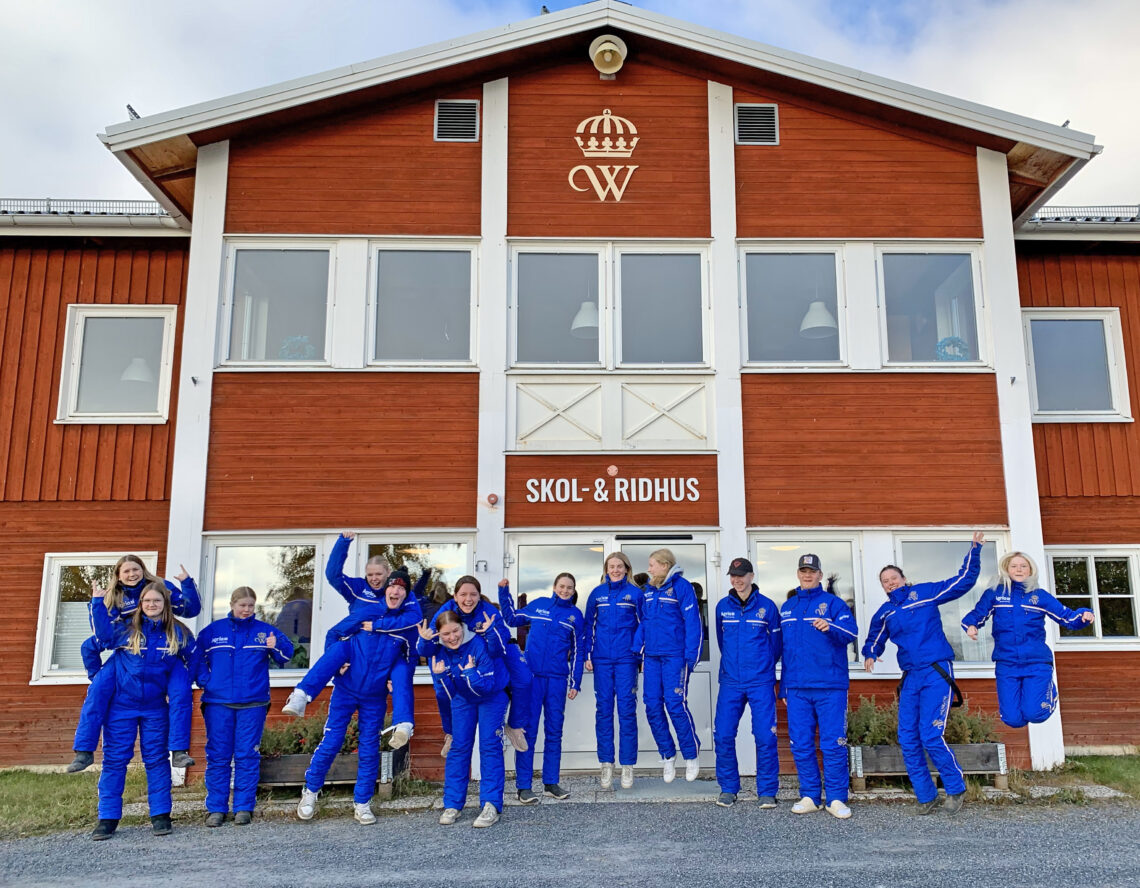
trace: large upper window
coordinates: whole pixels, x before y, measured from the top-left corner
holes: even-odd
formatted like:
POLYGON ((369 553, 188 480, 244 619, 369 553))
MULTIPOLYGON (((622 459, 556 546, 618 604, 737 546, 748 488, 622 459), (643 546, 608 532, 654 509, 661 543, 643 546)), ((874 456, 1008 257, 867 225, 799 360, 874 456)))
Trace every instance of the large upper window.
POLYGON ((1065 309, 1028 309, 1023 315, 1036 421, 1110 421, 1131 418, 1119 314, 1117 309, 1065 309))
POLYGON ((746 361, 750 363, 793 364, 836 363, 841 360, 840 321, 842 317, 837 282, 837 253, 767 253, 749 252, 744 256, 747 334, 746 361))
POLYGON ((376 277, 372 361, 377 362, 468 362, 471 356, 472 274, 472 254, 470 250, 398 250, 380 249, 376 255, 376 277))
POLYGON ((887 346, 887 362, 891 364, 930 364, 977 363, 982 359, 978 335, 978 302, 972 253, 882 252, 881 259, 887 346))
POLYGON ((79 423, 165 423, 168 410, 176 306, 70 305, 68 317, 57 421, 79 423))
POLYGON ((1073 638, 1137 640, 1140 622, 1136 589, 1137 552, 1114 552, 1096 555, 1081 553, 1050 553, 1055 594, 1061 603, 1072 609, 1084 607, 1093 610, 1096 620, 1077 629, 1060 628, 1061 639, 1073 638))

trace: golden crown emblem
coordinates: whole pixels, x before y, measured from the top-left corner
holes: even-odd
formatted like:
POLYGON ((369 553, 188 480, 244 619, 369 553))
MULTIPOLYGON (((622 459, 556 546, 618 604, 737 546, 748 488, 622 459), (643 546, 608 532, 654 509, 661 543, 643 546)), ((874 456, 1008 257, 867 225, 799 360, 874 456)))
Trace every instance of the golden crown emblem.
POLYGON ((624 118, 613 116, 611 110, 606 108, 601 115, 587 118, 580 122, 576 130, 576 141, 584 156, 589 157, 630 157, 639 141, 636 128, 633 123, 624 118), (583 135, 589 133, 588 139, 583 139, 583 135), (632 137, 627 141, 627 135, 632 137))

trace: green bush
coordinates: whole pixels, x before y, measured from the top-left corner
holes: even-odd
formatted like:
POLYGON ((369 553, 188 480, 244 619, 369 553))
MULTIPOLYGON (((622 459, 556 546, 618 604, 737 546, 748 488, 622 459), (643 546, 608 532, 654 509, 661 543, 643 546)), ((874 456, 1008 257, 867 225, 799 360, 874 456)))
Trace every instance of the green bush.
MULTIPOLYGON (((870 699, 860 696, 858 705, 848 711, 848 746, 898 745, 897 735, 898 725, 898 705, 896 700, 888 706, 879 706, 874 695, 870 699)), ((960 708, 951 709, 945 732, 946 743, 954 744, 997 742, 996 718, 988 713, 970 710, 967 703, 960 708)))
MULTIPOLYGON (((291 754, 311 754, 317 747, 322 739, 327 715, 327 706, 317 713, 296 720, 278 721, 266 726, 261 739, 260 749, 262 756, 275 756, 291 754)), ((357 720, 354 714, 349 724, 340 753, 354 753, 358 750, 359 734, 357 720)))

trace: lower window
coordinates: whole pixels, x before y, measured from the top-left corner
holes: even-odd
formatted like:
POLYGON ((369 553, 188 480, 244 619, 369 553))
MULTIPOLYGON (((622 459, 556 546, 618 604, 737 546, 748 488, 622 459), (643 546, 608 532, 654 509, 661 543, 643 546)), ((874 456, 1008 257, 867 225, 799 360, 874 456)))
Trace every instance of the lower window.
POLYGON ((1095 616, 1095 621, 1078 629, 1060 628, 1061 639, 1136 639, 1138 625, 1135 574, 1139 552, 1097 555, 1089 554, 1051 554, 1054 594, 1068 609, 1090 608, 1095 616))

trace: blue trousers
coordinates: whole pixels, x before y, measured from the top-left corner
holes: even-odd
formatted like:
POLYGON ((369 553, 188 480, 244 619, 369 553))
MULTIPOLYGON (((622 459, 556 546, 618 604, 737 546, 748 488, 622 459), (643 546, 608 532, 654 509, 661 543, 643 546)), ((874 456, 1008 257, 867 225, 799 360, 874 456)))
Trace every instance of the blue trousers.
MULTIPOLYGON (((945 726, 950 710, 952 691, 948 683, 934 668, 928 666, 907 671, 899 695, 898 722, 898 738, 908 774, 913 786, 917 800, 921 803, 933 801, 937 796, 937 790, 927 766, 926 754, 937 768, 948 795, 954 795, 965 791, 964 778, 958 762, 944 739, 945 726)), ((940 664, 952 676, 952 662, 940 664)))
POLYGON ((846 733, 847 689, 789 689, 786 693, 789 739, 799 781, 799 796, 811 798, 818 806, 821 802, 821 776, 816 754, 816 736, 818 728, 819 744, 823 761, 823 775, 828 801, 838 800, 846 802, 848 798, 849 774, 846 733))
POLYGON ((1008 665, 999 662, 995 664, 996 686, 1001 720, 1011 727, 1022 727, 1030 723, 1041 723, 1047 720, 1056 709, 1058 696, 1056 684, 1053 680, 1053 664, 1008 665))
POLYGON ((648 721, 661 757, 667 759, 675 757, 678 744, 682 755, 687 760, 695 759, 699 752, 699 741, 696 734, 695 724, 687 703, 688 667, 683 656, 664 657, 646 656, 644 660, 644 702, 648 721), (675 745, 670 728, 670 722, 678 737, 675 745))
MULTIPOLYGON (((83 702, 73 744, 73 750, 94 752, 98 746, 100 736, 114 696, 115 684, 113 668, 100 668, 92 679, 83 702)), ((171 750, 188 750, 190 743, 193 697, 189 674, 183 662, 179 660, 172 668, 168 680, 169 722, 167 748, 171 750)))
POLYGON ((112 704, 103 725, 104 743, 103 765, 98 782, 98 819, 120 819, 122 815, 122 798, 128 764, 133 757, 136 739, 138 740, 147 778, 149 812, 151 816, 171 813, 171 772, 166 743, 168 732, 168 715, 166 706, 154 709, 137 709, 112 704))
MULTIPOLYGON (((333 643, 309 669, 297 687, 315 701, 319 695, 350 658, 350 645, 344 641, 338 641, 333 643)), ((415 667, 401 658, 393 666, 389 677, 392 687, 392 701, 393 705, 392 724, 414 723, 414 693, 413 680, 415 667)))
POLYGON ((313 755, 305 775, 305 786, 314 793, 320 790, 335 757, 341 749, 353 713, 357 713, 359 734, 358 768, 353 800, 358 803, 369 802, 375 792, 379 768, 380 729, 382 729, 387 701, 387 694, 362 699, 342 688, 334 687, 322 739, 313 755))
POLYGON ((543 719, 544 735, 544 745, 542 779, 543 784, 555 784, 559 783, 562 741, 568 685, 567 678, 534 675, 531 683, 529 707, 530 721, 524 730, 529 749, 525 752, 515 752, 516 787, 520 790, 532 788, 535 751, 540 715, 543 719))
POLYGON ((253 811, 256 803, 256 791, 259 775, 260 752, 258 748, 266 720, 269 705, 245 708, 234 708, 218 703, 207 703, 201 706, 206 729, 205 804, 207 812, 227 813, 230 809, 231 761, 233 777, 233 811, 253 811))
POLYGON ((502 727, 508 703, 506 693, 501 691, 477 703, 458 695, 452 703, 453 739, 445 767, 444 807, 460 810, 465 806, 476 731, 478 727, 481 776, 479 788, 479 808, 489 802, 502 812, 505 777, 505 768, 502 741, 502 727))
POLYGON ((734 794, 739 793, 741 784, 736 749, 736 740, 740 721, 746 704, 751 708, 752 731, 756 747, 756 786, 758 795, 776 797, 778 790, 779 762, 777 740, 777 724, 775 688, 773 684, 744 686, 722 682, 719 688, 714 719, 714 738, 717 778, 721 791, 734 794))
MULTIPOLYGON (((525 730, 530 720, 530 688, 532 674, 520 649, 512 644, 507 646, 504 662, 508 669, 510 696, 510 709, 506 721, 511 728, 525 730)), ((451 698, 442 687, 438 677, 433 674, 433 686, 439 710, 443 732, 454 736, 451 698)))
POLYGON ((620 741, 619 764, 631 766, 636 764, 638 749, 637 696, 638 662, 632 660, 617 662, 593 662, 594 685, 596 698, 596 736, 598 760, 604 763, 614 763, 614 706, 616 697, 620 741))

